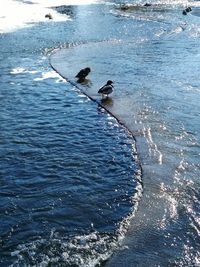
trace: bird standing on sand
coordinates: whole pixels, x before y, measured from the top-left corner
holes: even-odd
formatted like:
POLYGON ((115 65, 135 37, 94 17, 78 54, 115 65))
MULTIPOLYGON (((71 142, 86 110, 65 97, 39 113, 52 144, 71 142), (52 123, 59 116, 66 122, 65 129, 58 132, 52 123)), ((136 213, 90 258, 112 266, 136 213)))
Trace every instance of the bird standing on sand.
POLYGON ((112 84, 113 84, 113 81, 109 80, 108 80, 106 84, 97 91, 99 92, 97 93, 102 94, 102 98, 105 94, 106 96, 107 98, 108 96, 108 95, 112 93, 114 88, 112 84))
POLYGON ((78 78, 78 81, 76 82, 83 82, 88 74, 90 73, 91 69, 88 67, 85 68, 80 70, 76 76, 74 77, 78 78))

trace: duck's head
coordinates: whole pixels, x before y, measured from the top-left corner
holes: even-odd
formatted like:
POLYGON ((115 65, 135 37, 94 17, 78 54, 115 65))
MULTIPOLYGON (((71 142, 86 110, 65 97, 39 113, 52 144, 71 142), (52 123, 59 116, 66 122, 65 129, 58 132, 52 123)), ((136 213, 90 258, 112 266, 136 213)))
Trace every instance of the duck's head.
POLYGON ((89 73, 91 71, 90 67, 86 67, 85 70, 89 73))
POLYGON ((109 80, 107 81, 107 85, 112 85, 113 83, 113 81, 109 80))

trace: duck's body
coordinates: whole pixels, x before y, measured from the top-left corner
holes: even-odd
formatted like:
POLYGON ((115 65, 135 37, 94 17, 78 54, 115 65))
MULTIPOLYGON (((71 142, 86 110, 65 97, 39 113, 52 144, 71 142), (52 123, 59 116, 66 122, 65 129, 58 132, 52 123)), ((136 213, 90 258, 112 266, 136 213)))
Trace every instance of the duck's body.
POLYGON ((49 13, 50 14, 46 14, 45 17, 45 18, 52 19, 53 19, 53 16, 49 13))
POLYGON ((88 67, 85 68, 80 70, 76 76, 75 77, 79 79, 77 80, 81 82, 84 81, 86 77, 90 72, 92 70, 88 67))
POLYGON ((187 13, 188 12, 191 12, 192 10, 192 8, 190 6, 185 9, 187 13))
POLYGON ((102 96, 106 95, 108 98, 108 95, 112 93, 114 88, 113 89, 113 84, 112 86, 113 82, 110 80, 108 80, 106 84, 98 90, 98 93, 103 95, 102 96))
POLYGON ((184 9, 182 13, 184 15, 188 15, 186 14, 192 11, 192 8, 190 7, 186 7, 188 8, 184 9))

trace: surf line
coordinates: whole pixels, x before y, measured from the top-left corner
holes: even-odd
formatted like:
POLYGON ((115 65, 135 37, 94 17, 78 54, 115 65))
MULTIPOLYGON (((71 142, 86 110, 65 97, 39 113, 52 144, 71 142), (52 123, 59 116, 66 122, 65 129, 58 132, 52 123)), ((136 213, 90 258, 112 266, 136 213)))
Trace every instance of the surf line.
MULTIPOLYGON (((97 99, 96 99, 91 96, 80 87, 78 83, 69 79, 60 73, 53 65, 51 61, 51 56, 54 54, 51 54, 49 58, 49 63, 52 69, 61 76, 64 80, 68 82, 73 86, 77 88, 80 92, 107 112, 110 116, 114 118, 120 126, 124 128, 133 139, 135 143, 135 146, 137 152, 137 141, 133 133, 126 125, 123 121, 122 121, 113 113, 97 99)), ((140 176, 140 180, 139 178, 138 181, 141 185, 142 187, 142 192, 143 190, 143 178, 142 180, 143 175, 143 171, 141 163, 139 159, 137 154, 137 159, 136 161, 138 165, 139 169, 139 173, 135 172, 135 174, 140 176)))

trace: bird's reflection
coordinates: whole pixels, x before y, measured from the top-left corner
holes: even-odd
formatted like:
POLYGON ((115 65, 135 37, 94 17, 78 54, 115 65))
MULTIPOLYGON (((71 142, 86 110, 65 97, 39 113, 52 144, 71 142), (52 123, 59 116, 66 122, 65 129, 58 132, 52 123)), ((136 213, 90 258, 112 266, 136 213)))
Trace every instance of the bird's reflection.
POLYGON ((100 101, 101 104, 106 107, 112 107, 113 105, 113 99, 110 97, 105 97, 107 98, 102 98, 100 101))
POLYGON ((103 113, 107 112, 110 113, 110 107, 111 109, 113 105, 113 101, 112 98, 108 97, 107 97, 105 98, 104 98, 100 100, 99 101, 98 109, 98 113, 103 113))
POLYGON ((86 87, 91 87, 92 85, 92 83, 90 79, 78 79, 77 82, 78 83, 86 87))

